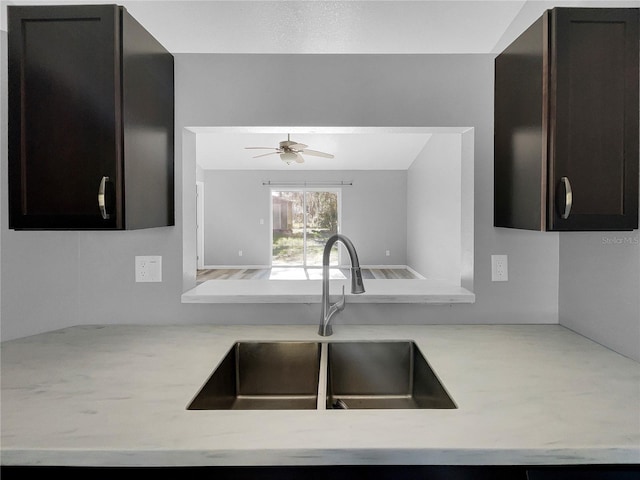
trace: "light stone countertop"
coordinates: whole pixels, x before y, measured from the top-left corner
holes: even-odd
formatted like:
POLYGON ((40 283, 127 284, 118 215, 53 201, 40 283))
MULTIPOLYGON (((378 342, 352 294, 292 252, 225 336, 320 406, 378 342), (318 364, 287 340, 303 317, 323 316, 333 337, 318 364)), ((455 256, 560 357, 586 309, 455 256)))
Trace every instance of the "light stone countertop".
POLYGON ((66 465, 89 466, 425 464, 496 465, 507 464, 640 464, 640 365, 558 325, 486 326, 437 325, 421 326, 334 326, 335 334, 326 339, 317 336, 315 326, 78 326, 2 343, 1 462, 5 465, 66 465), (375 339, 414 340, 459 408, 446 410, 188 411, 188 404, 235 341, 244 340, 370 340, 375 339))

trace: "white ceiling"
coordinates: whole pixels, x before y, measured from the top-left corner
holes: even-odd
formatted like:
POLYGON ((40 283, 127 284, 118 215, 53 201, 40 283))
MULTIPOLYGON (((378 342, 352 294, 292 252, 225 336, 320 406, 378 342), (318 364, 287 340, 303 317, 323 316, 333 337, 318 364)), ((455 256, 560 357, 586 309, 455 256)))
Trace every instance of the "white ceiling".
POLYGON ((309 149, 325 152, 335 155, 333 159, 304 155, 305 162, 301 164, 294 163, 290 165, 285 164, 277 154, 259 158, 252 158, 256 155, 270 152, 270 150, 246 150, 246 146, 277 147, 279 142, 287 139, 287 132, 280 133, 199 133, 196 138, 196 154, 197 162, 203 169, 236 170, 407 170, 433 134, 429 133, 390 133, 386 132, 356 133, 295 133, 291 135, 291 140, 308 145, 309 149))
MULTIPOLYGON (((189 1, 167 0, 52 0, 10 1, 2 0, 2 4, 79 4, 117 3, 122 5, 172 53, 205 53, 310 54, 323 53, 346 54, 418 54, 497 53, 547 9, 556 6, 637 6, 639 1, 596 0, 566 1, 500 0, 466 0, 415 1, 398 0, 296 1, 282 0, 189 1)), ((5 11, 3 7, 1 29, 6 30, 5 11)))
POLYGON ((201 1, 165 2, 162 8, 163 16, 148 2, 138 2, 128 8, 135 17, 144 18, 149 29, 167 35, 163 42, 169 50, 177 52, 271 53, 441 53, 490 52, 522 6, 524 1, 475 1, 249 1, 205 2, 201 1), (173 29, 182 32, 179 36, 169 33, 173 29))

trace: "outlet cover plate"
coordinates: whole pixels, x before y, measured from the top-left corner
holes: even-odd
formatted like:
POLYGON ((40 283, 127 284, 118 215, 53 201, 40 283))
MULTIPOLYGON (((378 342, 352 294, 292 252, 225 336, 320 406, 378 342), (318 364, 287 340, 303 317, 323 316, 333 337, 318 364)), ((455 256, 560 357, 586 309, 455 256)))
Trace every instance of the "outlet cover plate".
POLYGON ((491 260, 492 282, 501 282, 508 281, 508 255, 491 255, 491 260))
POLYGON ((162 256, 135 256, 135 276, 136 282, 162 282, 162 256))

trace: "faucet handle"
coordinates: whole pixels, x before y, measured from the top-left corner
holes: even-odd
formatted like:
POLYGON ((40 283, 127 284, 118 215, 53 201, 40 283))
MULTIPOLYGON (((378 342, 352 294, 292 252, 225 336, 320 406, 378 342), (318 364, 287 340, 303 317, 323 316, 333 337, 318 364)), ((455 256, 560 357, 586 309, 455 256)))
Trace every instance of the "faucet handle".
POLYGON ((323 310, 323 317, 322 317, 318 333, 322 336, 330 336, 333 332, 332 327, 330 323, 333 316, 345 308, 345 288, 343 285, 342 290, 342 298, 335 303, 334 304, 328 303, 328 310, 323 310))
POLYGON ((342 289, 342 295, 341 299, 337 302, 335 304, 337 311, 342 311, 345 307, 346 300, 345 291, 345 287, 343 284, 342 289))

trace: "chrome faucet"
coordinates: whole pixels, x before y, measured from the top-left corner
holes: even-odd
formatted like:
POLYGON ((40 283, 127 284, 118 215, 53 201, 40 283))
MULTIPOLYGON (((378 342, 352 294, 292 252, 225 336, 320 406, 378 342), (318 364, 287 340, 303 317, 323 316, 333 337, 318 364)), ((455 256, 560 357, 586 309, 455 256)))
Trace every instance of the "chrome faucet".
POLYGON ((346 248, 349 254, 351 263, 351 294, 360 294, 365 292, 360 265, 354 245, 348 237, 340 234, 336 234, 329 238, 325 246, 323 254, 322 302, 321 311, 321 316, 318 334, 322 336, 329 336, 333 333, 331 324, 330 323, 333 316, 345 308, 345 302, 344 285, 342 289, 342 298, 337 302, 331 305, 329 295, 329 285, 330 269, 329 265, 331 249, 336 242, 340 241, 346 248))

